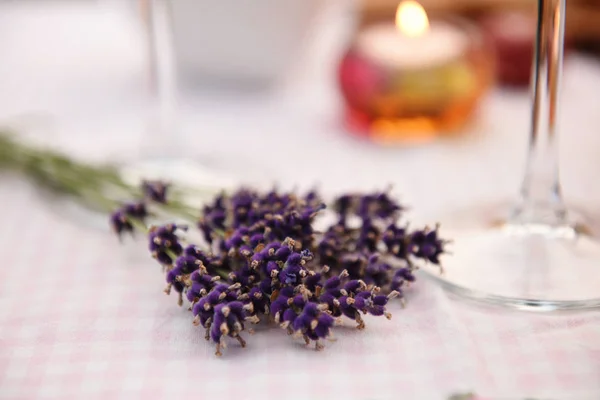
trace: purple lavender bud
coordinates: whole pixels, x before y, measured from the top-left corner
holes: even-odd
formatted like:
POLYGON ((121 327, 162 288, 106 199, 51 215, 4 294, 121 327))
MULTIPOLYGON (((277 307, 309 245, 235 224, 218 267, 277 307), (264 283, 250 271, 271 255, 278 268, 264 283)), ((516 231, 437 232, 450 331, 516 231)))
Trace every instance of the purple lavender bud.
POLYGON ((348 272, 348 276, 352 279, 360 279, 364 277, 364 274, 366 261, 362 255, 354 253, 343 257, 340 264, 340 268, 344 269, 348 272))
POLYGON ((367 309, 368 313, 374 316, 380 316, 385 315, 385 307, 380 305, 373 305, 367 309))
POLYGON ((415 281, 415 277, 410 268, 401 268, 396 271, 396 276, 398 276, 405 280, 410 282, 414 282, 415 281))
POLYGON ((232 301, 226 304, 229 308, 232 315, 236 318, 241 321, 242 321, 246 318, 246 313, 244 309, 244 305, 242 302, 238 301, 232 301))
POLYGON ((329 308, 331 310, 335 308, 334 303, 336 299, 336 297, 332 294, 328 292, 325 292, 319 296, 319 303, 324 304, 326 304, 329 308))
POLYGON ((364 219, 368 219, 371 215, 371 211, 374 207, 373 200, 373 196, 369 195, 363 195, 359 200, 358 208, 356 212, 360 217, 364 219))
POLYGON ((110 223, 113 230, 120 238, 124 232, 132 233, 134 232, 134 228, 130 221, 122 210, 118 210, 112 214, 110 218, 110 223))
POLYGON ((293 253, 289 255, 286 262, 286 266, 300 266, 301 264, 302 258, 300 254, 298 253, 293 253))
POLYGON ((316 190, 312 190, 306 194, 304 198, 307 203, 309 204, 313 204, 319 202, 320 202, 320 197, 317 192, 316 190))
POLYGON ((219 317, 219 320, 215 319, 215 320, 211 326, 210 331, 210 337, 213 342, 218 343, 221 341, 222 334, 221 331, 220 327, 222 323, 223 317, 219 317))
POLYGON ((264 249, 261 251, 256 253, 255 252, 251 258, 252 262, 253 262, 259 265, 264 263, 268 258, 268 253, 264 251, 264 249))
POLYGON ((269 256, 271 256, 271 254, 275 254, 279 249, 282 245, 281 242, 277 241, 273 241, 265 246, 265 248, 261 251, 264 252, 269 256))
POLYGON ((368 299, 372 297, 372 292, 368 290, 362 290, 355 295, 355 298, 361 298, 368 299))
POLYGON ((300 294, 297 295, 293 297, 292 305, 296 307, 302 308, 305 306, 306 302, 304 296, 300 294))
POLYGON ((142 189, 145 198, 152 201, 157 203, 166 204, 167 200, 166 198, 167 194, 167 190, 169 185, 163 182, 159 181, 142 181, 142 189))
POLYGON ((284 262, 289 259, 290 256, 292 251, 291 250, 288 246, 281 246, 275 253, 273 257, 274 260, 278 261, 282 261, 284 262))
POLYGON ((264 297, 262 294, 262 293, 259 288, 255 286, 251 288, 248 294, 250 299, 258 298, 262 298, 264 297))
POLYGON ((356 297, 354 300, 354 307, 358 310, 363 310, 366 306, 367 308, 367 299, 363 297, 356 297))
POLYGON ((310 326, 312 319, 311 317, 303 313, 296 318, 295 319, 292 326, 294 331, 307 331, 310 326))
POLYGON ((270 311, 272 316, 279 314, 277 313, 282 314, 289 306, 288 307, 287 300, 289 298, 280 295, 280 296, 271 303, 270 311))
POLYGON ((413 251, 413 255, 416 257, 425 259, 434 264, 439 264, 439 256, 443 253, 444 249, 443 250, 444 245, 443 241, 438 238, 437 233, 437 229, 433 231, 415 231, 411 236, 411 245, 417 249, 413 251))
POLYGON ((249 300, 253 305, 254 314, 260 312, 265 314, 269 312, 269 297, 264 294, 261 289, 255 286, 248 292, 249 300))
POLYGON ((238 282, 244 287, 249 287, 260 280, 261 277, 258 271, 252 269, 246 265, 237 271, 236 271, 231 274, 233 282, 238 282))
POLYGON ((374 261, 379 259, 376 257, 371 257, 366 267, 364 274, 364 280, 369 284, 373 284, 376 286, 381 287, 387 285, 392 279, 390 275, 390 271, 392 270, 392 266, 384 262, 374 261))
POLYGON ((161 263, 165 265, 171 265, 174 261, 171 255, 178 256, 183 252, 183 248, 180 243, 175 231, 181 227, 174 224, 170 224, 164 226, 151 228, 148 236, 149 242, 149 249, 153 256, 161 263))
POLYGON ((343 296, 338 299, 339 303, 339 308, 342 314, 347 317, 353 319, 355 318, 357 311, 357 310, 354 306, 354 301, 350 302, 348 301, 349 297, 345 296, 343 296))
MULTIPOLYGON (((200 315, 200 314, 204 309, 204 305, 207 301, 206 298, 201 298, 192 308, 192 314, 195 316, 200 315)), ((204 324, 201 325, 204 326, 204 324)))
POLYGON ((392 223, 386 229, 383 233, 382 240, 385 245, 390 252, 399 257, 403 257, 406 253, 406 246, 407 236, 405 228, 401 228, 392 223))
POLYGON ((194 245, 189 245, 185 247, 184 251, 184 255, 186 256, 190 256, 195 258, 200 259, 204 262, 206 257, 203 252, 198 246, 194 245))
POLYGON ((333 317, 325 313, 321 313, 317 318, 318 323, 314 331, 315 336, 319 338, 325 338, 329 336, 331 327, 332 327, 335 321, 333 317))
POLYGON ((208 302, 211 304, 217 304, 220 300, 221 302, 221 298, 220 298, 222 293, 226 293, 228 286, 223 284, 218 284, 220 285, 215 286, 206 297, 208 302))
POLYGON ((124 205, 122 209, 125 214, 129 217, 141 220, 143 221, 148 215, 147 211, 146 206, 142 201, 137 203, 131 203, 124 205))
POLYGON ((248 235, 248 230, 245 226, 241 228, 237 229, 233 234, 227 241, 227 247, 230 248, 239 248, 245 242, 244 238, 248 235))
POLYGON ((397 217, 397 213, 403 210, 403 207, 398 204, 398 203, 391 199, 388 193, 383 192, 374 196, 374 201, 377 205, 375 213, 379 218, 385 219, 395 217, 397 217))
POLYGON ((259 233, 252 235, 252 237, 250 239, 250 247, 251 245, 253 249, 254 248, 260 244, 264 242, 264 235, 260 233, 259 233))
POLYGON ((364 284, 364 283, 359 280, 355 279, 347 282, 343 287, 343 289, 347 291, 349 293, 354 293, 363 288, 364 284))
POLYGON ((203 236, 203 238, 208 244, 212 244, 214 240, 213 239, 213 229, 204 221, 200 221, 197 225, 203 236))
POLYGON ((334 203, 334 208, 341 216, 345 216, 346 215, 350 212, 354 198, 352 195, 344 195, 337 198, 334 203))
POLYGON ((307 207, 302 214, 302 220, 306 220, 312 217, 317 213, 327 208, 326 204, 324 203, 319 203, 318 205, 312 206, 307 207))
POLYGON ((192 310, 193 315, 197 318, 200 325, 206 327, 208 322, 212 320, 214 316, 213 317, 214 311, 214 305, 210 303, 206 297, 202 297, 194 306, 192 310))
POLYGON ((210 213, 205 216, 207 223, 213 227, 223 229, 226 218, 227 217, 225 211, 217 209, 210 212, 210 213))
POLYGON ((180 272, 175 269, 173 269, 168 272, 166 276, 166 281, 171 284, 175 282, 180 274, 178 273, 180 272))
POLYGON ((266 268, 265 270, 268 277, 272 276, 272 275, 276 270, 278 274, 280 270, 281 269, 278 263, 274 261, 269 261, 266 266, 266 268))
POLYGON ((376 251, 380 233, 376 226, 375 227, 370 219, 364 219, 362 225, 360 229, 359 237, 356 244, 357 248, 361 249, 365 251, 372 252, 376 251))
POLYGON ((241 256, 246 257, 250 257, 253 253, 253 247, 247 244, 243 244, 245 245, 240 246, 238 251, 241 256))
POLYGON ((314 259, 314 255, 310 250, 306 249, 303 249, 300 254, 302 259, 309 261, 313 259, 314 259))
POLYGON ((337 288, 340 286, 341 282, 341 278, 338 276, 333 276, 326 280, 325 284, 324 285, 324 289, 327 290, 337 288))
POLYGON ((110 224, 113 231, 121 238, 122 234, 125 232, 132 234, 134 233, 134 227, 130 219, 136 219, 142 221, 149 215, 145 205, 142 201, 135 203, 129 203, 124 205, 119 209, 112 213, 110 219, 110 224))
POLYGON ((203 285, 207 287, 211 287, 215 286, 215 281, 214 281, 212 276, 207 274, 201 274, 199 271, 195 271, 190 275, 190 279, 194 282, 196 282, 203 285))
POLYGON ((224 300, 226 302, 238 301, 239 293, 240 292, 234 291, 229 290, 225 292, 226 294, 226 296, 224 300))
MULTIPOLYGON (((310 314, 305 311, 303 311, 294 321, 293 326, 293 330, 296 331, 305 331, 309 329, 311 323, 314 318, 314 316, 310 314)), ((313 303, 307 303, 307 307, 310 304, 315 304, 313 303)))
POLYGON ((409 268, 401 268, 395 271, 390 287, 390 290, 395 290, 401 292, 402 287, 404 286, 405 282, 411 282, 415 281, 415 277, 412 272, 409 268))
POLYGON ((174 281, 176 282, 173 282, 171 288, 177 292, 178 293, 182 293, 185 288, 185 286, 182 282, 178 281, 174 281))
POLYGON ((208 290, 204 285, 203 285, 197 282, 193 282, 191 287, 187 289, 186 296, 188 300, 188 301, 193 302, 201 297, 201 290, 209 291, 208 290))
POLYGON ((318 304, 309 302, 305 305, 301 314, 294 320, 293 327, 294 331, 299 331, 304 333, 308 337, 313 340, 317 340, 321 337, 325 337, 329 331, 329 327, 333 324, 333 318, 319 310, 318 304), (318 331, 314 331, 319 327, 320 322, 324 325, 318 331), (320 317, 323 315, 327 315, 327 317, 320 317))
POLYGON ((290 286, 291 287, 285 287, 280 290, 280 296, 283 296, 289 298, 294 296, 295 288, 290 286))
POLYGON ((199 269, 199 267, 204 264, 195 257, 191 256, 181 256, 176 259, 175 265, 175 269, 182 275, 190 274, 195 271, 199 269))
POLYGON ((387 305, 388 301, 388 297, 384 295, 378 295, 373 297, 373 304, 377 306, 383 306, 387 305))
POLYGON ((267 294, 271 294, 273 290, 272 283, 272 279, 268 277, 260 281, 259 286, 260 291, 263 293, 267 294))
POLYGON ((287 265, 278 275, 280 282, 288 285, 292 285, 300 282, 301 278, 301 271, 304 271, 300 265, 296 265, 292 264, 293 265, 287 265))
POLYGON ((307 302, 309 303, 306 303, 303 309, 303 314, 305 314, 313 318, 320 314, 320 311, 317 304, 312 302, 307 302))
POLYGON ((296 312, 293 309, 289 308, 283 313, 282 322, 287 322, 293 325, 295 320, 296 320, 297 316, 296 312))
POLYGON ((318 273, 314 273, 316 274, 309 275, 305 278, 304 279, 304 284, 309 291, 313 292, 315 291, 317 286, 320 286, 321 281, 322 277, 322 274, 318 273))

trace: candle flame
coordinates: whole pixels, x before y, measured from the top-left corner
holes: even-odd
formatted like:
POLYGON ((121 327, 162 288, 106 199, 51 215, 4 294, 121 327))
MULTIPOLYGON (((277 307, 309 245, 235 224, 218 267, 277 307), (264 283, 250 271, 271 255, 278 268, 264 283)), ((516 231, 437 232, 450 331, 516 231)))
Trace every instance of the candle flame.
POLYGON ((403 34, 412 37, 422 36, 429 28, 429 21, 426 13, 423 7, 418 2, 410 0, 406 0, 401 2, 398 6, 396 13, 396 28, 403 34))

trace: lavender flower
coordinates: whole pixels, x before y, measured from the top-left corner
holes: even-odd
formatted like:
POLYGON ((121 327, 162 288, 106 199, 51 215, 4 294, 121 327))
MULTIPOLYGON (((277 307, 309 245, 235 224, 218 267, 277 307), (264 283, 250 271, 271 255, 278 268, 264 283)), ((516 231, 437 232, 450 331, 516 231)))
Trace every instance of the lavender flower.
POLYGON ((190 275, 189 280, 187 287, 186 295, 189 302, 193 305, 201 298, 207 295, 215 286, 220 279, 220 276, 212 276, 203 272, 204 271, 200 270, 195 271, 190 275))
POLYGON ((312 302, 307 302, 302 309, 302 313, 293 320, 293 330, 300 333, 304 338, 307 344, 311 340, 315 341, 315 348, 319 350, 323 348, 319 341, 320 339, 324 339, 330 336, 330 330, 334 323, 335 319, 330 315, 324 312, 325 307, 312 302))
MULTIPOLYGON (((390 299, 403 295, 409 284, 415 281, 414 270, 419 262, 438 264, 446 242, 438 237, 438 230, 421 229, 412 231, 397 222, 403 208, 385 192, 366 194, 349 194, 338 197, 329 212, 337 213, 336 222, 319 234, 314 228, 315 218, 326 209, 316 190, 303 195, 274 189, 265 193, 243 188, 228 195, 222 193, 202 208, 197 225, 206 243, 183 247, 180 235, 185 227, 173 224, 151 227, 148 232, 150 254, 164 267, 167 293, 176 292, 180 306, 187 300, 196 325, 204 327, 204 338, 216 344, 216 354, 221 355, 229 337, 236 340, 243 346, 247 345, 241 335, 246 324, 273 321, 286 331, 304 338, 307 344, 314 342, 317 349, 323 349, 322 341, 331 337, 334 325, 345 317, 355 321, 359 330, 365 327, 364 315, 391 317, 388 307, 390 299)), ((118 235, 134 231, 134 220, 144 220, 149 214, 144 203, 133 203, 124 206, 111 216, 111 224, 118 235)), ((143 187, 149 205, 166 202, 166 185, 155 182, 144 182, 143 187)))
POLYGON ((210 330, 210 337, 216 344, 216 356, 222 356, 221 349, 226 347, 226 343, 223 339, 227 336, 237 339, 242 347, 246 347, 246 341, 239 335, 244 329, 245 312, 243 304, 238 301, 233 301, 225 304, 220 304, 215 307, 214 314, 214 320, 210 330))
POLYGON ((163 265, 168 266, 172 265, 176 257, 180 255, 183 251, 183 248, 179 241, 177 234, 177 230, 183 230, 187 229, 186 227, 173 224, 169 224, 159 227, 151 227, 149 230, 149 248, 151 255, 163 265))
POLYGON ((414 282, 416 278, 413 274, 410 268, 400 268, 400 269, 396 270, 393 276, 391 286, 390 285, 391 290, 399 292, 401 295, 402 289, 407 283, 414 282))
POLYGON ((414 232, 411 236, 412 253, 416 257, 424 259, 434 264, 439 264, 439 256, 444 252, 444 241, 438 238, 437 229, 432 231, 424 230, 419 230, 414 232))
POLYGON ((404 208, 391 198, 387 192, 379 192, 381 193, 345 195, 338 197, 334 203, 334 207, 339 213, 341 221, 345 221, 347 216, 352 215, 359 216, 362 220, 377 219, 385 220, 392 219, 396 219, 404 208))
POLYGON ((142 192, 144 193, 144 197, 149 200, 158 203, 163 204, 167 204, 167 191, 169 186, 167 183, 160 181, 142 181, 142 192))
POLYGON ((134 227, 133 225, 123 210, 117 210, 111 215, 110 220, 110 224, 112 229, 118 236, 120 239, 122 236, 122 234, 126 232, 132 234, 134 233, 134 227))
POLYGON ((134 229, 133 220, 139 220, 142 224, 149 214, 144 203, 142 202, 138 202, 136 203, 129 203, 124 205, 113 213, 110 218, 110 224, 114 232, 121 238, 122 234, 126 232, 132 234, 134 233, 134 229))

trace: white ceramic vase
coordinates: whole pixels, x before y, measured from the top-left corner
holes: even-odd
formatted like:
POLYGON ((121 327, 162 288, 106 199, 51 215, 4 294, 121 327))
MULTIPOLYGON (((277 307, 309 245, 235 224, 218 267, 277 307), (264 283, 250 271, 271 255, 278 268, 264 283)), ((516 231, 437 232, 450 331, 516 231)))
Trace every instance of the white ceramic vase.
POLYGON ((188 81, 244 81, 258 83, 270 83, 280 78, 301 57, 305 42, 314 26, 321 6, 324 0, 168 0, 170 9, 173 34, 173 50, 180 79, 188 81))

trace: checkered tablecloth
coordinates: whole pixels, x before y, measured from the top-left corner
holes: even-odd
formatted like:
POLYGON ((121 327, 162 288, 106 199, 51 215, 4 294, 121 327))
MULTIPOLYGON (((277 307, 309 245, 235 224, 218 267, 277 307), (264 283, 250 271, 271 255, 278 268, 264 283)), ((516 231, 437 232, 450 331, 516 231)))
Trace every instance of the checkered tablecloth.
MULTIPOLYGON (((434 284, 422 279, 407 293, 407 308, 392 304, 393 320, 367 318, 367 330, 358 332, 351 325, 335 329, 337 340, 318 353, 276 328, 249 336, 246 350, 232 344, 219 360, 186 309, 176 307, 176 298, 163 295, 164 282, 158 266, 145 253, 145 242, 133 242, 122 248, 108 230, 91 229, 84 214, 76 218, 64 205, 13 176, 0 176, 0 399, 129 399, 270 400, 340 399, 349 400, 444 399, 456 392, 474 391, 483 398, 514 400, 529 397, 584 400, 600 399, 600 313, 540 315, 483 307, 452 298, 434 284)), ((312 67, 303 66, 298 82, 283 99, 212 93, 187 104, 181 109, 186 141, 180 151, 207 156, 212 165, 246 181, 271 179, 285 184, 307 186, 316 181, 329 193, 354 188, 381 188, 393 182, 406 203, 425 216, 437 206, 451 207, 465 200, 483 200, 512 194, 519 181, 527 137, 528 105, 527 94, 495 92, 486 101, 474 133, 449 144, 442 141, 423 148, 383 149, 349 139, 339 127, 339 112, 334 81, 324 62, 333 63, 341 41, 332 32, 319 36, 320 49, 312 67)), ((37 112, 44 103, 50 104, 60 124, 16 125, 31 135, 89 160, 118 155, 131 157, 141 142, 135 134, 140 118, 130 111, 143 102, 136 95, 143 63, 132 59, 135 46, 121 17, 110 20, 106 13, 67 13, 63 25, 52 22, 60 14, 0 14, 0 54, 0 117, 4 123, 20 113, 37 112), (19 55, 27 54, 26 60, 49 61, 46 69, 22 60, 19 55), (56 57, 39 58, 38 48, 55 51, 56 57), (78 37, 73 39, 68 23, 76 23, 78 37), (15 39, 25 26, 33 32, 15 39), (85 50, 74 58, 72 48, 85 50)), ((600 168, 597 104, 600 76, 596 62, 575 57, 567 67, 564 92, 561 153, 566 156, 562 171, 567 198, 600 203, 597 172, 600 168)), ((119 0, 87 3, 123 4, 119 0)))
POLYGON ((0 256, 0 399, 128 399, 189 398, 234 400, 253 399, 346 399, 351 400, 442 399, 457 391, 475 391, 487 399, 516 399, 531 396, 552 399, 594 399, 600 397, 600 315, 593 313, 548 316, 484 308, 453 299, 432 283, 422 279, 408 292, 408 307, 392 304, 393 319, 369 318, 365 331, 357 331, 350 325, 336 329, 337 340, 318 353, 276 327, 248 337, 246 350, 232 344, 221 359, 214 356, 214 347, 205 342, 202 329, 192 326, 190 312, 177 306, 175 298, 163 295, 164 282, 157 265, 145 255, 143 242, 121 247, 109 232, 86 229, 52 211, 59 205, 22 181, 5 177, 0 182, 0 256))

